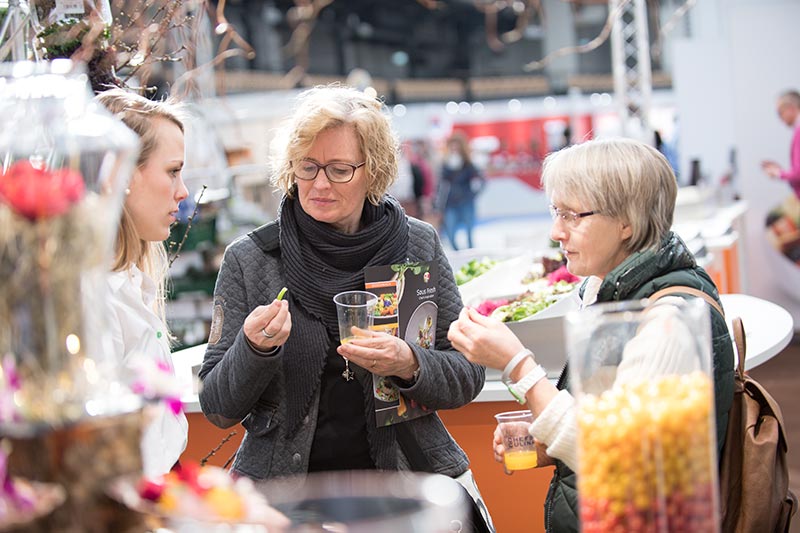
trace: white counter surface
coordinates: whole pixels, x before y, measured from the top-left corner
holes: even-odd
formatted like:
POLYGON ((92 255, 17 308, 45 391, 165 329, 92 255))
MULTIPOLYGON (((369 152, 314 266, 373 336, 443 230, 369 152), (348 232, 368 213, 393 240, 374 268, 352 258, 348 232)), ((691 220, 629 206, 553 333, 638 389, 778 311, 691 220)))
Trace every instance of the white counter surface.
POLYGON ((739 317, 743 320, 747 349, 745 369, 749 370, 764 363, 782 351, 790 342, 794 333, 793 319, 790 313, 778 305, 766 300, 743 294, 722 294, 721 299, 729 328, 732 318, 739 317))
MULTIPOLYGON (((742 318, 745 327, 747 347, 746 369, 751 369, 767 361, 782 351, 792 338, 794 331, 793 320, 790 314, 781 307, 771 302, 748 295, 738 294, 724 294, 721 298, 730 325, 730 320, 737 316, 742 318)), ((177 375, 188 384, 202 363, 206 345, 205 344, 174 352, 172 356, 177 375)), ((509 401, 513 399, 503 384, 496 380, 487 380, 483 389, 474 401, 479 402, 509 401)), ((195 391, 183 397, 186 412, 200 412, 198 396, 195 391)))

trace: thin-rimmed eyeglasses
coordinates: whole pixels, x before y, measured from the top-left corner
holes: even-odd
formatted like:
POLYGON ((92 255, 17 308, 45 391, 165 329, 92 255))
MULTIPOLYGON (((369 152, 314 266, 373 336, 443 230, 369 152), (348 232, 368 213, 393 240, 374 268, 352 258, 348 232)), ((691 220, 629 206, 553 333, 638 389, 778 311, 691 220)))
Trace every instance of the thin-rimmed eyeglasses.
POLYGON ((322 165, 310 160, 301 160, 293 164, 293 169, 295 177, 302 180, 310 181, 316 178, 321 168, 323 170, 328 180, 334 183, 346 183, 352 180, 357 169, 365 165, 366 161, 359 164, 352 164, 340 162, 334 162, 322 165))
POLYGON ((549 211, 552 218, 555 222, 559 217, 563 223, 574 226, 583 218, 592 215, 597 214, 597 211, 589 211, 578 213, 571 210, 563 210, 551 204, 549 206, 549 211))

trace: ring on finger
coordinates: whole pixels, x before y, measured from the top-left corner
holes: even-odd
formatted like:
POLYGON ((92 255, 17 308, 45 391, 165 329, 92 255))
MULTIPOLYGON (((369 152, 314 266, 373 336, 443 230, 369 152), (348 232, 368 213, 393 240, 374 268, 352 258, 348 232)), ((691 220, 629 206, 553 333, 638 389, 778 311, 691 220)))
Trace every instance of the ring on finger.
POLYGON ((262 328, 261 332, 264 337, 268 339, 274 338, 275 334, 271 334, 266 331, 266 328, 262 328))
POLYGON ((374 367, 376 366, 377 362, 374 358, 371 365, 371 367, 375 368, 374 367))

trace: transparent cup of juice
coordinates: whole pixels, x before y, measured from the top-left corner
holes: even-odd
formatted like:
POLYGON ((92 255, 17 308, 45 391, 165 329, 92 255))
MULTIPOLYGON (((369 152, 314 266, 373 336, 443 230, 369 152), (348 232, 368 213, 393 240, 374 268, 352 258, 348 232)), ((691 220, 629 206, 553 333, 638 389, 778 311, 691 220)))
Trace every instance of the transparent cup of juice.
POLYGON ((523 470, 537 467, 537 454, 533 436, 529 432, 530 426, 534 420, 531 411, 527 410, 514 411, 499 413, 495 415, 499 427, 502 434, 504 447, 504 465, 507 471, 523 470))

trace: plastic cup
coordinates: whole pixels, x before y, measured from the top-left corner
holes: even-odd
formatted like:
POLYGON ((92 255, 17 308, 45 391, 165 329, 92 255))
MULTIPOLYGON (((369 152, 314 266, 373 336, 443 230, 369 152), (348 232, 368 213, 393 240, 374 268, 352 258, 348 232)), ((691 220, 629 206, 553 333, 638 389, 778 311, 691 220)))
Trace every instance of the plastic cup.
POLYGON ((537 454, 533 436, 529 432, 530 426, 533 422, 533 414, 528 410, 498 413, 495 417, 502 433, 504 448, 504 465, 507 471, 523 470, 537 467, 537 454))
POLYGON ((363 329, 369 329, 373 326, 374 310, 378 299, 374 294, 364 291, 345 291, 334 296, 333 300, 337 308, 338 324, 341 344, 345 344, 357 336, 352 331, 353 326, 363 329))

